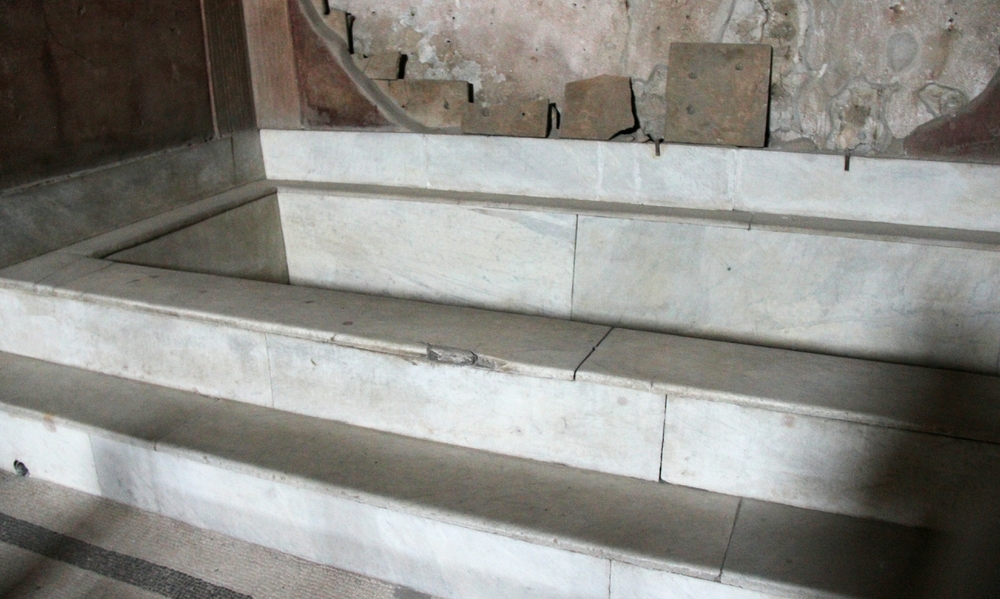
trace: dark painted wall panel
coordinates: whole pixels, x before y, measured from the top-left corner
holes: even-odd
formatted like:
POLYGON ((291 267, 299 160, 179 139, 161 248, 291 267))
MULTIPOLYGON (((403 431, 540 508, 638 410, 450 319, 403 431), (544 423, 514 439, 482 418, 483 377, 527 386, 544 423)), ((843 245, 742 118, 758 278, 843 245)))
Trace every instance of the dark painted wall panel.
POLYGON ((201 14, 200 0, 85 0, 67 1, 7 0, 0 2, 0 189, 211 137, 213 130, 201 14))

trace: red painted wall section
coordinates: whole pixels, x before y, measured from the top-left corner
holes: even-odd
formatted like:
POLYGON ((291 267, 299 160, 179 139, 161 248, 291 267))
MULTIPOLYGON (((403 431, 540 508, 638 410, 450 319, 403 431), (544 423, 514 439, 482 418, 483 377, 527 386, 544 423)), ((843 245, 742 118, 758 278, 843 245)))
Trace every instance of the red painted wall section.
POLYGON ((368 128, 388 126, 389 122, 381 115, 376 106, 360 93, 354 83, 339 65, 323 41, 311 28, 302 11, 299 0, 289 0, 289 13, 302 108, 302 124, 307 128, 368 128))
POLYGON ((0 189, 212 137, 213 127, 199 0, 87 0, 67 1, 5 0, 0 3, 0 189))

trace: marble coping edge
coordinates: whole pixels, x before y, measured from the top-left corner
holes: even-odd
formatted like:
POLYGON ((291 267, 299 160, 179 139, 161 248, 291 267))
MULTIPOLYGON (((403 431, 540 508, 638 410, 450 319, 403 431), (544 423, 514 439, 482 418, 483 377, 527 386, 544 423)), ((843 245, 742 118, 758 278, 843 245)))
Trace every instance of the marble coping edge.
MULTIPOLYGON (((772 212, 868 222, 888 222, 921 227, 924 221, 904 217, 901 212, 922 214, 921 207, 935 207, 941 202, 928 191, 920 192, 915 201, 895 197, 883 208, 873 208, 861 197, 873 179, 885 182, 874 191, 883 196, 898 196, 898 185, 914 184, 914 173, 921 170, 948 171, 961 179, 971 177, 1000 182, 1000 165, 896 156, 853 156, 854 169, 848 169, 843 153, 827 152, 802 153, 781 150, 667 143, 663 159, 680 158, 686 167, 724 163, 725 190, 717 189, 706 197, 703 189, 685 189, 683 171, 676 172, 676 165, 666 164, 662 167, 678 180, 667 185, 681 185, 654 195, 640 193, 630 198, 627 176, 622 179, 623 193, 606 195, 599 157, 614 147, 620 159, 636 162, 633 170, 640 169, 640 148, 645 146, 653 157, 652 145, 580 140, 503 138, 502 144, 512 152, 543 161, 560 161, 568 154, 578 158, 566 168, 598 168, 595 191, 583 184, 575 198, 601 202, 602 198, 618 197, 629 205, 668 206, 754 212, 788 204, 788 209, 778 208, 772 212), (829 180, 854 195, 847 204, 834 203, 832 211, 818 209, 815 198, 797 198, 796 184, 815 185, 817 180, 829 180), (760 189, 761 184, 791 172, 796 179, 790 189, 779 190, 773 199, 760 189)), ((451 185, 448 176, 464 177, 460 172, 431 174, 431 162, 448 154, 444 148, 452 137, 458 153, 479 136, 446 136, 427 134, 345 131, 288 131, 265 129, 260 132, 266 171, 275 179, 304 178, 300 173, 320 169, 313 179, 320 181, 348 177, 356 182, 376 184, 384 181, 430 190, 449 190, 469 187, 467 182, 451 185), (357 142, 369 153, 384 145, 385 160, 403 160, 407 168, 397 176, 387 177, 378 169, 344 166, 345 175, 325 172, 321 165, 303 167, 294 160, 349 160, 349 148, 337 147, 357 142)), ((994 217, 994 210, 981 191, 967 197, 953 197, 948 202, 972 208, 972 213, 953 215, 933 210, 924 218, 932 220, 931 228, 950 224, 962 230, 988 219, 994 232, 1000 232, 1000 223, 994 217)), ((494 185, 498 190, 521 189, 521 184, 494 185)), ((445 159, 442 168, 456 170, 456 160, 445 159)), ((510 171, 497 176, 517 180, 516 172, 510 171)), ((561 197, 559 192, 551 189, 548 197, 561 197)))
POLYGON ((354 199, 390 200, 453 205, 489 209, 564 213, 601 218, 608 218, 780 232, 792 234, 830 236, 898 243, 950 247, 987 251, 1000 251, 1000 232, 913 225, 878 221, 848 220, 838 218, 730 210, 701 209, 566 198, 554 198, 454 191, 429 190, 424 188, 282 180, 268 180, 278 194, 329 195, 354 199))
MULTIPOLYGON (((195 448, 167 443, 163 439, 186 426, 184 422, 163 433, 156 439, 141 439, 136 436, 109 430, 70 418, 0 401, 0 411, 20 418, 68 428, 92 436, 94 435, 150 451, 155 451, 260 479, 341 498, 358 503, 400 512, 438 522, 588 556, 612 560, 636 566, 707 580, 718 580, 723 569, 701 567, 625 549, 611 547, 568 537, 560 538, 556 532, 534 530, 526 526, 457 513, 447 509, 437 509, 406 500, 359 490, 299 474, 288 474, 265 466, 212 455, 195 448)), ((187 392, 214 405, 222 400, 187 392)), ((532 461, 509 456, 499 456, 500 459, 532 461)), ((645 481, 649 484, 668 484, 660 482, 645 481)), ((600 476, 618 477, 609 473, 600 476)), ((473 453, 482 450, 467 449, 473 453)))
POLYGON ((177 231, 241 206, 274 194, 276 189, 272 182, 264 181, 256 181, 241 185, 226 191, 115 230, 59 249, 58 252, 73 254, 90 258, 101 258, 114 253, 177 231))
MULTIPOLYGON (((203 323, 270 335, 275 335, 408 359, 428 360, 429 352, 434 345, 416 342, 398 341, 349 333, 328 331, 287 324, 254 320, 239 316, 193 308, 184 308, 125 298, 111 294, 103 294, 73 290, 64 286, 118 264, 112 261, 79 257, 78 261, 87 259, 94 265, 91 269, 74 277, 63 278, 52 284, 44 282, 59 270, 51 272, 38 282, 5 278, 0 270, 0 289, 8 289, 16 292, 115 307, 142 313, 187 319, 203 323)), ((565 368, 517 362, 477 352, 483 365, 454 365, 458 367, 475 368, 503 374, 570 381, 574 380, 576 371, 582 363, 565 368)), ((192 273, 181 271, 169 271, 174 275, 182 277, 192 273)), ((28 267, 33 261, 27 261, 10 269, 28 267)), ((40 260, 62 252, 58 251, 33 259, 40 260)), ((198 273, 198 277, 217 276, 198 273)), ((152 267, 140 267, 157 270, 152 267)))

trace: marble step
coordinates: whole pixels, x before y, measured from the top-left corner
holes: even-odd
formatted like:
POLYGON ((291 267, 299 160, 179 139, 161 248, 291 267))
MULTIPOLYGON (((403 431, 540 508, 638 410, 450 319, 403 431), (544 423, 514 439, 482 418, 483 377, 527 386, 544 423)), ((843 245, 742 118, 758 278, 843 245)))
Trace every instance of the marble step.
POLYGON ((651 481, 663 481, 733 495, 914 526, 932 525, 950 517, 961 497, 1000 489, 1000 379, 995 377, 667 335, 569 321, 120 264, 58 252, 0 272, 0 351, 16 354, 197 393, 451 445, 651 481))
POLYGON ((435 599, 408 587, 392 584, 326 566, 122 504, 41 480, 37 475, 19 476, 0 469, 0 592, 5 598, 112 599, 150 599, 164 597, 172 599, 331 599, 435 599))
POLYGON ((29 475, 314 561, 446 598, 551 597, 616 599, 691 596, 725 599, 912 597, 929 537, 919 529, 814 511, 667 484, 593 472, 470 450, 364 429, 248 404, 217 399, 6 354, 0 355, 0 466, 10 471, 15 459, 29 470, 29 475))

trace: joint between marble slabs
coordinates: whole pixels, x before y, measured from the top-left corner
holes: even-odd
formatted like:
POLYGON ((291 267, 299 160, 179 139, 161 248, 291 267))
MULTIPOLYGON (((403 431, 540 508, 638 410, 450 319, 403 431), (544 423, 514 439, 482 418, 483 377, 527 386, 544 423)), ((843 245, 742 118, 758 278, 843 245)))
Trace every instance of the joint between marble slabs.
POLYGON ((733 538, 740 514, 744 498, 740 497, 737 506, 728 540, 727 539, 726 549, 724 553, 722 562, 720 566, 719 573, 715 580, 717 582, 722 583, 722 575, 726 568, 726 564, 731 546, 733 538))
POLYGON ((606 332, 596 344, 594 344, 588 353, 578 365, 574 368, 572 380, 576 381, 578 371, 596 351, 596 350, 611 333, 616 327, 609 327, 606 332))

